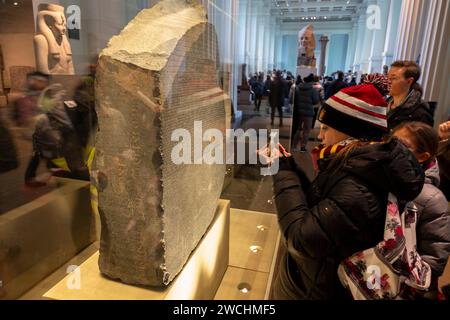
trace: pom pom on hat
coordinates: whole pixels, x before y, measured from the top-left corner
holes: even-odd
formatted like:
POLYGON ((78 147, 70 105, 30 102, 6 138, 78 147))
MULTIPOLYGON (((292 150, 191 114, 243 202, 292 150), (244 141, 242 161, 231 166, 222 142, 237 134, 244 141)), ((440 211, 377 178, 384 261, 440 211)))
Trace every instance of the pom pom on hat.
POLYGON ((391 87, 390 81, 388 79, 385 75, 379 73, 376 73, 372 74, 368 74, 364 80, 364 84, 371 84, 375 86, 377 90, 382 94, 380 95, 386 96, 389 94, 391 87))

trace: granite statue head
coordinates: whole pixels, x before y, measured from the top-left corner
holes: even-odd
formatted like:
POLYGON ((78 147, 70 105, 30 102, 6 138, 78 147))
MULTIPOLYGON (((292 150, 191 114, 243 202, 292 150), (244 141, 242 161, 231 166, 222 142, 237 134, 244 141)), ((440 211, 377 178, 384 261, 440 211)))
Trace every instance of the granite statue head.
POLYGON ((312 25, 309 25, 300 30, 298 37, 299 43, 299 47, 300 49, 304 49, 304 53, 305 51, 307 57, 311 57, 314 55, 314 51, 316 47, 316 40, 314 34, 314 30, 312 25))

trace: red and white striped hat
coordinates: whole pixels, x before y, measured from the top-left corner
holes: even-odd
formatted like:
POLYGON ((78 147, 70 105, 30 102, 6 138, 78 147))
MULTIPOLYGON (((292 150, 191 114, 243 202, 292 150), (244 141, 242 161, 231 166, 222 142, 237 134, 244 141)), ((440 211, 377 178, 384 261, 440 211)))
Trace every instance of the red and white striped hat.
POLYGON ((343 133, 355 138, 372 141, 381 139, 388 131, 387 119, 388 105, 384 98, 374 85, 370 84, 362 84, 364 85, 355 86, 344 89, 339 92, 326 101, 319 114, 319 121, 343 133))

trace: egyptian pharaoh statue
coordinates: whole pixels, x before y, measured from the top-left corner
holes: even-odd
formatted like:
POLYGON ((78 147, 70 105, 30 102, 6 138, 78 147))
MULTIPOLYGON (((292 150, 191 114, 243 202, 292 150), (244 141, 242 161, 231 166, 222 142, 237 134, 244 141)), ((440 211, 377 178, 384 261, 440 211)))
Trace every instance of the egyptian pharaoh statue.
POLYGON ((66 34, 67 30, 66 19, 64 13, 64 7, 52 4, 40 4, 37 17, 37 34, 34 38, 35 51, 37 68, 40 71, 47 74, 74 74, 74 70, 71 47, 66 34))
POLYGON ((298 59, 297 66, 303 66, 316 67, 316 60, 314 52, 316 46, 316 42, 315 37, 313 31, 313 25, 309 25, 299 31, 298 41, 299 39, 298 59))

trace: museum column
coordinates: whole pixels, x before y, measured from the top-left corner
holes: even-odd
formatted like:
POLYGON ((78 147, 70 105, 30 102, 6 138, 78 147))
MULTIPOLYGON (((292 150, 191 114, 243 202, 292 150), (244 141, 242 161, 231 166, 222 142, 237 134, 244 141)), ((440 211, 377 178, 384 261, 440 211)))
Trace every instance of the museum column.
POLYGON ((364 38, 366 26, 366 20, 365 15, 360 12, 360 13, 357 25, 357 39, 355 49, 354 67, 354 71, 360 71, 361 69, 361 61, 362 53, 364 42, 364 38))
POLYGON ((246 29, 241 32, 245 32, 246 37, 245 44, 245 57, 246 71, 245 78, 249 78, 248 77, 250 73, 250 52, 251 48, 252 30, 252 23, 251 19, 252 11, 252 0, 246 0, 247 5, 246 16, 246 23, 245 28, 246 29))
POLYGON ((389 14, 389 9, 391 0, 378 0, 376 3, 380 10, 380 22, 381 24, 378 29, 375 29, 371 48, 371 55, 369 59, 369 73, 382 73, 382 69, 383 65, 382 62, 383 58, 382 54, 384 49, 387 30, 387 26, 389 14))
POLYGON ((264 2, 260 1, 258 11, 258 22, 257 26, 258 38, 258 42, 257 53, 258 63, 257 72, 263 72, 265 68, 265 58, 264 60, 266 42, 267 24, 267 13, 264 8, 264 2))
POLYGON ((256 72, 260 72, 262 71, 263 61, 264 41, 265 41, 264 37, 265 23, 265 18, 262 13, 262 11, 261 4, 264 2, 259 1, 258 4, 256 32, 257 41, 255 50, 256 64, 256 72))
POLYGON ((272 31, 271 22, 271 18, 270 14, 269 9, 265 8, 265 15, 266 13, 265 20, 265 58, 263 66, 264 69, 262 70, 266 75, 269 68, 269 63, 271 44, 271 37, 272 31))
MULTIPOLYGON (((227 5, 226 6, 228 15, 224 16, 227 22, 227 26, 229 26, 229 42, 225 45, 229 47, 229 59, 228 63, 230 70, 230 88, 229 88, 231 100, 232 102, 237 102, 238 95, 237 88, 240 84, 240 74, 239 70, 241 69, 240 65, 235 58, 238 50, 237 44, 239 35, 237 22, 238 20, 239 2, 237 1, 230 2, 226 1, 227 5)), ((233 103, 234 115, 237 111, 237 104, 233 103)))
POLYGON ((276 28, 276 21, 273 20, 275 19, 271 17, 270 28, 271 33, 270 38, 269 60, 269 69, 271 70, 274 68, 275 64, 275 48, 276 28))
POLYGON ((356 21, 355 21, 353 25, 352 31, 349 34, 349 39, 347 53, 346 64, 346 69, 349 70, 353 70, 354 66, 355 53, 357 37, 357 29, 358 25, 356 21))
POLYGON ((398 34, 399 34, 395 55, 394 54, 395 60, 411 60, 415 61, 419 60, 423 42, 423 38, 428 16, 427 14, 430 3, 432 3, 436 0, 409 0, 402 2, 402 8, 400 18, 398 34))
POLYGON ((258 1, 256 0, 249 0, 249 1, 251 8, 249 20, 250 20, 250 45, 248 53, 249 55, 249 71, 252 75, 253 74, 257 71, 257 62, 256 51, 258 38, 257 33, 257 13, 258 1))
MULTIPOLYGON (((370 73, 369 66, 372 48, 372 43, 374 36, 374 30, 372 26, 369 29, 368 24, 368 20, 369 16, 367 13, 367 7, 366 9, 366 13, 364 16, 365 20, 364 31, 365 29, 361 56, 360 70, 364 73, 370 73)), ((376 5, 376 0, 369 0, 367 4, 368 4, 368 6, 372 5, 376 5)))
POLYGON ((264 36, 264 40, 263 61, 263 68, 261 71, 265 73, 267 72, 269 63, 269 55, 271 40, 270 38, 271 36, 270 16, 266 13, 264 17, 264 31, 265 29, 264 36))
POLYGON ((423 44, 421 54, 422 77, 420 82, 424 88, 424 100, 429 101, 438 101, 438 107, 435 118, 437 123, 447 119, 450 112, 450 83, 449 78, 450 70, 449 55, 450 51, 449 47, 450 31, 450 2, 446 0, 430 0, 430 5, 426 19, 426 26, 423 38, 423 44))
POLYGON ((237 45, 236 56, 236 62, 239 66, 239 75, 238 80, 241 86, 243 79, 246 79, 247 74, 244 74, 243 67, 246 63, 246 48, 247 28, 246 30, 247 24, 247 7, 248 5, 247 0, 239 0, 239 5, 237 8, 237 13, 235 17, 235 22, 237 25, 236 30, 237 36, 237 40, 236 47, 237 45))
POLYGON ((402 0, 391 0, 389 7, 389 13, 387 27, 385 43, 384 48, 382 66, 386 65, 390 66, 393 62, 394 52, 396 47, 398 36, 399 23, 400 15, 402 4, 402 0))
POLYGON ((320 39, 321 46, 320 53, 320 59, 319 74, 320 76, 324 76, 326 71, 325 58, 326 60, 327 43, 328 45, 329 40, 328 36, 324 35, 322 35, 320 39))
POLYGON ((276 63, 276 69, 282 69, 282 59, 283 61, 282 52, 283 38, 283 34, 278 26, 277 27, 277 31, 275 43, 275 50, 276 60, 275 65, 276 63))

